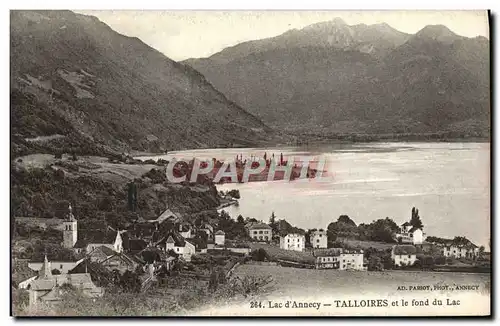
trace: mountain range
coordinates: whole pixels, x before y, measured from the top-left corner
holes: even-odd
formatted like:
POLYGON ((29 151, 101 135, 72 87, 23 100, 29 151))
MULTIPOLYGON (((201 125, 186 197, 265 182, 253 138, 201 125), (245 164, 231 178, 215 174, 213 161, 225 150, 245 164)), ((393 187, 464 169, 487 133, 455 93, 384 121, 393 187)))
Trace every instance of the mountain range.
POLYGON ((129 37, 119 34, 95 17, 77 14, 70 11, 11 11, 10 22, 11 141, 13 154, 19 155, 34 152, 51 152, 58 151, 91 154, 100 154, 109 152, 158 151, 186 148, 244 146, 256 145, 265 138, 270 129, 257 118, 230 100, 210 84, 202 74, 189 66, 176 62, 134 37, 129 37))
POLYGON ((380 134, 395 133, 427 133, 454 132, 460 136, 489 137, 490 119, 490 97, 489 40, 484 37, 469 38, 457 35, 443 25, 428 25, 415 34, 403 33, 384 23, 372 25, 359 24, 350 26, 337 17, 331 21, 314 24, 299 30, 294 29, 272 38, 246 42, 227 48, 207 58, 189 59, 184 62, 204 74, 209 81, 229 98, 263 120, 267 124, 282 130, 380 134))

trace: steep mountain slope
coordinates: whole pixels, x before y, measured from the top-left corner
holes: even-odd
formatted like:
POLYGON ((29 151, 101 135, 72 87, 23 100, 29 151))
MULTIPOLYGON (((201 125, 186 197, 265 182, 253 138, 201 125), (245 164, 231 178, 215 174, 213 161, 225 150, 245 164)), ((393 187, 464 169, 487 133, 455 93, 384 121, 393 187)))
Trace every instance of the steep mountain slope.
POLYGON ((94 17, 81 15, 66 11, 11 11, 11 118, 13 153, 61 150, 93 153, 114 150, 118 151, 141 150, 157 151, 184 148, 255 144, 264 138, 268 129, 260 120, 229 100, 212 86, 200 73, 190 67, 173 61, 137 39, 120 35, 94 17), (49 136, 48 140, 37 136, 49 136))
POLYGON ((466 38, 457 35, 442 25, 428 26, 414 35, 403 34, 385 24, 349 26, 339 19, 328 22, 315 24, 300 30, 292 30, 273 38, 243 43, 226 49, 206 59, 191 59, 184 61, 204 74, 213 84, 230 98, 270 124, 281 128, 322 130, 329 132, 378 133, 429 133, 455 131, 466 136, 483 136, 489 133, 490 116, 489 105, 489 44, 487 38, 466 38))

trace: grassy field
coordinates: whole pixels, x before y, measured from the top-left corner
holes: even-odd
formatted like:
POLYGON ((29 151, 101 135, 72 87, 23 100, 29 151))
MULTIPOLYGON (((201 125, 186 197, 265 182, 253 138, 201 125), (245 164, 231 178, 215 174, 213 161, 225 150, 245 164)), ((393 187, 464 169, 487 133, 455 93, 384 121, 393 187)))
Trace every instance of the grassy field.
POLYGON ((306 294, 313 297, 328 294, 342 295, 375 293, 379 295, 393 295, 400 294, 397 288, 401 285, 428 285, 432 286, 440 284, 457 285, 480 285, 479 291, 486 294, 489 290, 490 282, 490 274, 473 274, 444 272, 396 271, 373 272, 351 271, 302 269, 276 266, 242 265, 236 269, 235 274, 243 276, 248 275, 261 276, 272 275, 274 280, 272 296, 283 297, 292 297, 306 294))
POLYGON ((379 250, 383 250, 393 248, 391 247, 395 245, 395 243, 386 243, 382 242, 370 241, 347 239, 343 239, 339 238, 338 241, 343 242, 349 247, 366 250, 367 249, 371 247, 379 250))
POLYGON ((272 260, 279 260, 277 259, 296 262, 302 263, 315 264, 315 258, 313 257, 311 252, 301 252, 289 250, 281 249, 277 246, 261 243, 249 243, 249 245, 252 250, 256 250, 260 248, 264 249, 268 254, 272 260))

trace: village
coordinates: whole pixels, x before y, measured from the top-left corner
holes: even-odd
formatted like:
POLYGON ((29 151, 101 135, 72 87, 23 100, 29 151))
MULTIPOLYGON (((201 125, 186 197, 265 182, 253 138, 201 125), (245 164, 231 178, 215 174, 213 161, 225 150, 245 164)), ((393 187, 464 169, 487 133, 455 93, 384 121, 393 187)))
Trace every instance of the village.
MULTIPOLYGON (((378 271, 386 269, 401 269, 434 270, 435 266, 451 265, 451 260, 477 262, 479 258, 484 261, 490 254, 461 236, 451 240, 426 236, 417 217, 401 224, 392 236, 393 240, 377 250, 368 242, 368 246, 347 245, 338 238, 333 243, 329 238, 339 225, 341 229, 352 221, 344 216, 324 229, 303 230, 289 225, 285 220, 276 221, 274 213, 268 223, 249 218, 245 220, 240 216, 236 222, 243 226, 246 233, 246 240, 234 239, 229 235, 232 231, 225 226, 231 218, 222 210, 220 220, 189 222, 180 214, 168 208, 155 219, 137 221, 124 230, 116 230, 109 227, 98 236, 81 233, 78 220, 74 215, 70 204, 64 219, 55 221, 45 227, 62 231, 62 247, 72 251, 80 259, 73 261, 50 260, 45 254, 43 261, 28 261, 15 258, 15 265, 26 263, 33 276, 18 283, 17 288, 28 291, 30 308, 42 302, 48 304, 58 303, 67 287, 80 289, 82 295, 92 298, 102 297, 106 290, 102 279, 107 278, 108 284, 121 282, 134 273, 141 276, 131 282, 135 283, 134 291, 143 292, 162 283, 168 283, 171 277, 180 275, 204 282, 209 286, 231 277, 234 270, 241 264, 257 264, 276 265, 293 268, 324 269, 355 272, 378 271), (219 268, 211 262, 219 260, 219 268)), ((418 216, 418 211, 413 208, 412 217, 418 216)))

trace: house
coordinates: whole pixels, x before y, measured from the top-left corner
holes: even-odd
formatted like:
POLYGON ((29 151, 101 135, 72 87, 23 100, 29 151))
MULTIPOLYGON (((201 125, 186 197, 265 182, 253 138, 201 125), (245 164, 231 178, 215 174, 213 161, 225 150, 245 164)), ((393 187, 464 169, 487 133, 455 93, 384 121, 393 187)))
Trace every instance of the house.
POLYGON ((61 299, 61 295, 65 292, 63 285, 67 284, 72 286, 80 291, 82 295, 89 297, 98 297, 103 295, 104 290, 94 284, 91 279, 90 274, 86 273, 52 275, 47 257, 45 257, 43 266, 38 277, 30 282, 27 286, 29 294, 29 305, 34 306, 40 302, 50 303, 60 301, 61 299))
POLYGON ((400 224, 401 232, 402 233, 409 233, 410 229, 412 229, 413 226, 408 222, 406 222, 401 225, 400 224))
POLYGON ((339 270, 356 270, 367 271, 367 265, 364 260, 364 254, 362 250, 343 250, 340 256, 340 261, 339 270))
POLYGON ((224 246, 225 242, 225 232, 221 230, 218 230, 215 234, 215 245, 217 245, 224 246))
POLYGON ((174 223, 178 223, 182 221, 182 216, 178 213, 175 212, 170 209, 167 208, 157 219, 154 220, 150 220, 147 222, 161 224, 165 221, 168 220, 174 223))
POLYGON ((99 239, 93 238, 95 239, 81 240, 85 243, 86 242, 87 244, 85 248, 85 251, 87 254, 91 252, 95 249, 103 246, 115 251, 119 253, 123 252, 123 240, 121 234, 122 231, 116 231, 115 235, 113 240, 113 233, 107 232, 103 238, 99 239))
POLYGON ((466 258, 473 259, 479 256, 479 248, 475 245, 472 243, 468 243, 470 244, 447 244, 443 246, 443 255, 446 257, 462 258, 466 258))
POLYGON ((252 223, 248 228, 249 235, 252 239, 260 241, 271 241, 272 239, 272 228, 268 225, 264 223, 252 223))
POLYGON ((316 251, 314 254, 316 258, 316 269, 327 269, 350 270, 367 271, 367 264, 364 258, 364 254, 362 250, 349 250, 341 248, 332 248, 320 252, 316 251))
POLYGON ((214 234, 214 229, 212 225, 208 223, 204 223, 197 229, 200 231, 202 231, 206 233, 208 238, 211 239, 213 238, 214 234))
POLYGON ((395 238, 399 243, 404 244, 410 244, 419 245, 424 242, 425 234, 421 228, 416 227, 412 226, 409 222, 404 222, 400 227, 400 232, 396 234, 395 238))
POLYGON ((313 252, 313 254, 316 258, 316 269, 339 269, 340 267, 340 256, 342 252, 342 249, 338 248, 332 248, 327 251, 317 252, 313 252))
POLYGON ((421 228, 412 228, 409 232, 411 237, 413 238, 413 244, 416 245, 421 245, 424 241, 424 234, 421 228))
POLYGON ((416 256, 417 252, 417 248, 412 245, 396 245, 392 247, 391 253, 391 257, 394 262, 394 266, 412 266, 416 262, 417 258, 416 256))
POLYGON ((180 224, 179 222, 179 233, 185 238, 190 238, 193 236, 192 231, 192 225, 189 223, 185 222, 181 222, 180 224))
POLYGON ((99 264, 103 267, 109 271, 118 270, 121 274, 128 270, 129 271, 134 271, 139 264, 138 260, 131 257, 134 256, 129 256, 123 253, 116 252, 116 251, 106 246, 101 246, 96 248, 91 252, 87 255, 86 259, 90 262, 99 264))
POLYGON ((303 251, 305 247, 305 236, 297 233, 290 233, 283 236, 280 236, 280 248, 282 249, 298 251, 303 251))
POLYGON ((327 234, 325 230, 321 229, 320 230, 312 231, 310 235, 310 243, 313 248, 327 248, 327 234))
POLYGON ((196 248, 194 244, 188 241, 182 237, 178 232, 172 232, 166 236, 156 243, 156 246, 168 253, 171 249, 178 255, 187 261, 191 261, 191 256, 196 253, 196 248))

